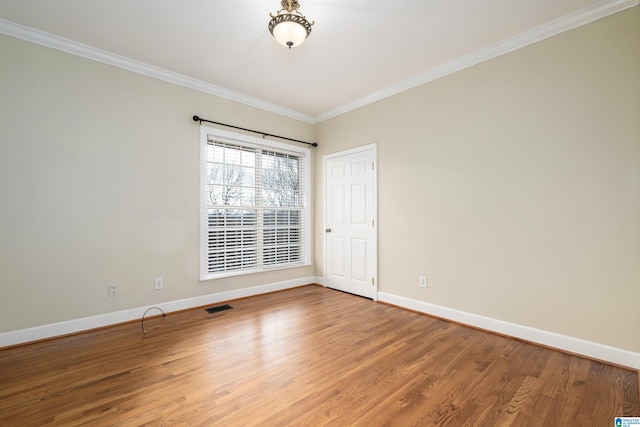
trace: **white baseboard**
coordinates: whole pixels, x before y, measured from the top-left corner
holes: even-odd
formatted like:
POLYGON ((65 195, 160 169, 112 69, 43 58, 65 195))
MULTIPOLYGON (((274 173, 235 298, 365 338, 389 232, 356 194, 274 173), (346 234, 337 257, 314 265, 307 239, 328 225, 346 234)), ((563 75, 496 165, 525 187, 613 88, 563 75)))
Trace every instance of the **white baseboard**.
MULTIPOLYGON (((534 328, 511 323, 399 296, 383 292, 378 292, 378 301, 423 313, 546 346, 638 370, 640 369, 640 354, 609 346, 534 328)), ((228 291, 196 297, 161 303, 115 312, 13 331, 0 333, 0 348, 85 331, 140 319, 145 311, 152 307, 160 307, 166 313, 178 311, 220 302, 292 288, 312 283, 324 285, 323 277, 312 276, 293 280, 228 291)))
POLYGON ((379 301, 467 325, 549 347, 637 370, 640 369, 640 353, 636 353, 626 350, 534 328, 511 323, 457 310, 383 292, 378 292, 379 301))
MULTIPOLYGON (((159 307, 166 313, 178 311, 220 302, 292 288, 316 282, 316 277, 306 277, 298 279, 245 288, 190 298, 167 302, 99 315, 87 317, 8 332, 0 333, 0 348, 41 340, 113 325, 140 319, 146 310, 152 307, 159 307)), ((154 312, 150 315, 158 314, 154 312)))

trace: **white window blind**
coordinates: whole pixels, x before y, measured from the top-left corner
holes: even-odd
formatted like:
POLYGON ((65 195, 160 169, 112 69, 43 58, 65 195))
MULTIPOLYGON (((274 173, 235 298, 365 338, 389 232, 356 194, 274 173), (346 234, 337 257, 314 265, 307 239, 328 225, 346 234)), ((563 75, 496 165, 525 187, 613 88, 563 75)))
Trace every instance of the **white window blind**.
POLYGON ((205 240, 206 244, 203 248, 203 279, 234 273, 257 271, 280 267, 298 266, 306 263, 306 214, 307 196, 305 188, 307 157, 305 153, 292 152, 264 144, 257 146, 253 144, 229 140, 212 135, 207 135, 206 148, 206 175, 204 188, 205 240))

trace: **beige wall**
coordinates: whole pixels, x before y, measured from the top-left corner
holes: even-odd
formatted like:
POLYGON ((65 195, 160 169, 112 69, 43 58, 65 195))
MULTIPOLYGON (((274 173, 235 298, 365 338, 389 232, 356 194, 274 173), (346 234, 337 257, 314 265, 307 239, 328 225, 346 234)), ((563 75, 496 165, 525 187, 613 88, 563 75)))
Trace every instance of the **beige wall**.
MULTIPOLYGON (((316 184, 322 186, 322 155, 377 141, 379 160, 379 287, 384 292, 633 351, 640 352, 640 82, 640 7, 634 8, 508 54, 316 125, 319 144, 316 159, 316 184), (419 274, 429 275, 429 289, 420 289, 417 282, 419 274)), ((316 192, 316 273, 323 276, 323 230, 322 188, 316 192)))
POLYGON ((194 114, 228 123, 311 141, 314 126, 137 74, 0 35, 0 244, 0 332, 8 331, 241 288, 312 276, 315 270, 308 267, 199 283, 199 125, 190 119, 194 114), (153 278, 161 275, 165 280, 164 291, 153 290, 153 278), (119 297, 108 297, 108 283, 119 286, 119 297))
POLYGON ((489 317, 640 352, 640 7, 634 8, 313 126, 147 77, 0 35, 0 332, 269 283, 323 274, 322 155, 377 141, 379 158, 379 290, 489 317), (316 266, 198 283, 198 126, 189 118, 194 114, 297 138, 320 141, 315 153, 316 266), (167 289, 153 291, 153 277, 164 276, 167 289), (120 297, 108 298, 107 283, 119 286, 120 297), (418 288, 420 274, 429 275, 429 289, 418 288))

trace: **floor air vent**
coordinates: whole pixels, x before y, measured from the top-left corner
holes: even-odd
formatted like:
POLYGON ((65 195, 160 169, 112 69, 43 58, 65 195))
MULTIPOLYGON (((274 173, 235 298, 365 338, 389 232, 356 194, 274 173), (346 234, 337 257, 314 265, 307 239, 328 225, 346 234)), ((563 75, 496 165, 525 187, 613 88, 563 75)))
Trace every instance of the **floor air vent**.
POLYGON ((223 305, 207 308, 204 310, 206 311, 210 314, 211 314, 232 309, 233 307, 228 304, 223 305))

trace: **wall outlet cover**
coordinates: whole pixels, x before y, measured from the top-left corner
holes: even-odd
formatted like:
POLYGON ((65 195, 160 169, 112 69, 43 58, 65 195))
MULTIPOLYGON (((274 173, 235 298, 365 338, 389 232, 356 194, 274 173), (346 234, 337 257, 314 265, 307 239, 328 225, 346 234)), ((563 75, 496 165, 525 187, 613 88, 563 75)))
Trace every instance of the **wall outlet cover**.
POLYGON ((419 279, 419 286, 423 288, 427 288, 428 284, 428 280, 426 276, 420 276, 419 279))

